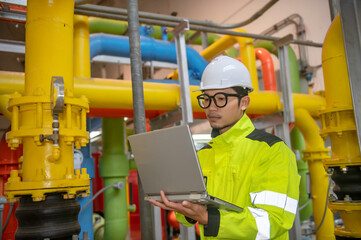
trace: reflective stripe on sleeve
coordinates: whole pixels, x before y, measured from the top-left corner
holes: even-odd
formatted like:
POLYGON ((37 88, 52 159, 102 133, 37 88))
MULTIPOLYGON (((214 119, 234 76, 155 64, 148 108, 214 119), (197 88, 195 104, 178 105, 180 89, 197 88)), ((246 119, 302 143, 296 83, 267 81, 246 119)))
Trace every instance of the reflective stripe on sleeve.
POLYGON ((294 199, 289 197, 285 194, 283 194, 271 191, 261 191, 263 192, 251 193, 250 194, 251 200, 253 205, 260 204, 264 205, 268 205, 278 207, 287 211, 291 213, 296 214, 297 209, 298 201, 294 199))
POLYGON ((270 223, 269 219, 268 214, 265 210, 261 209, 248 207, 249 210, 255 219, 258 231, 257 233, 256 240, 263 240, 270 239, 270 223))

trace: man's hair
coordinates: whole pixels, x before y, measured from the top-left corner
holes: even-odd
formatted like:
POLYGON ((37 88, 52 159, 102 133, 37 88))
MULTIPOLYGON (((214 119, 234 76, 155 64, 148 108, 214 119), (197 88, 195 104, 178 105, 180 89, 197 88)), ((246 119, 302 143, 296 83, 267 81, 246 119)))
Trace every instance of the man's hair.
POLYGON ((250 91, 246 88, 240 87, 241 86, 238 86, 234 87, 230 87, 234 90, 235 90, 238 95, 243 96, 248 96, 248 91, 250 91))
POLYGON ((240 106, 241 98, 244 96, 248 96, 248 90, 249 89, 245 88, 239 86, 235 86, 237 87, 231 87, 232 89, 236 91, 236 92, 240 97, 238 99, 238 106, 240 106))

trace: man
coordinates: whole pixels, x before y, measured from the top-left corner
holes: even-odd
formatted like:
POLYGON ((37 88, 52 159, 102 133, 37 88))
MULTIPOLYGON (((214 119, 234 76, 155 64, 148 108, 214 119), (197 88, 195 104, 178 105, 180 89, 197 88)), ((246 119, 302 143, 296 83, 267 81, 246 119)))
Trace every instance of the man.
POLYGON ((178 203, 168 201, 165 195, 161 192, 163 203, 150 200, 153 205, 169 210, 177 212, 177 220, 185 226, 191 226, 198 221, 200 225, 201 239, 288 239, 288 230, 292 227, 297 208, 299 193, 299 179, 295 157, 293 153, 281 139, 263 131, 255 129, 251 121, 245 112, 250 102, 249 92, 253 91, 249 72, 241 62, 229 57, 222 56, 213 60, 206 68, 202 76, 201 85, 199 91, 203 93, 197 97, 200 105, 204 109, 212 129, 212 140, 198 152, 198 156, 209 194, 244 208, 241 213, 212 208, 186 201, 178 203))

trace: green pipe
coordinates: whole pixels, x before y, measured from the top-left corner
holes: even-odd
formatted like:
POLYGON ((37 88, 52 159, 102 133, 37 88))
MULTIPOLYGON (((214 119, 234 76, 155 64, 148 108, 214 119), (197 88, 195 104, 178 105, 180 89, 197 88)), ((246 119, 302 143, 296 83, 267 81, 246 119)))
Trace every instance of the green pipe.
POLYGON ((106 19, 91 17, 88 18, 89 26, 89 33, 99 33, 99 32, 117 35, 124 35, 126 32, 128 28, 128 23, 125 21, 121 21, 106 19))
POLYGON ((124 239, 126 238, 128 226, 127 221, 127 211, 126 178, 129 174, 129 161, 126 152, 126 140, 124 119, 118 119, 102 118, 103 140, 103 153, 99 163, 99 172, 104 182, 104 187, 114 184, 118 182, 122 182, 124 187, 120 190, 113 188, 105 189, 104 196, 104 215, 105 219, 104 234, 104 239, 124 239))
MULTIPOLYGON (((299 173, 301 177, 300 188, 299 207, 301 207, 308 202, 309 198, 308 192, 307 189, 307 176, 309 171, 308 170, 308 163, 302 160, 303 159, 303 155, 302 151, 306 149, 306 145, 302 134, 295 126, 291 132, 291 138, 292 148, 296 153, 296 157, 298 169, 298 173, 299 173)), ((307 206, 303 208, 300 212, 300 221, 302 222, 308 219, 312 214, 313 210, 312 206, 312 202, 313 201, 309 202, 307 206)))
MULTIPOLYGON (((305 141, 300 131, 296 127, 295 126, 291 132, 291 139, 292 149, 301 154, 296 154, 297 160, 298 172, 301 176, 300 189, 300 194, 299 205, 300 207, 307 203, 309 199, 309 196, 307 192, 307 181, 308 167, 308 163, 303 161, 303 156, 302 151, 306 149, 305 141)), ((291 83, 292 93, 301 93, 300 76, 296 55, 291 47, 288 47, 289 63, 291 83)), ((312 214, 313 210, 312 206, 312 202, 311 202, 300 211, 300 221, 302 222, 308 219, 312 214)), ((277 50, 272 42, 268 41, 259 41, 255 47, 261 47, 266 49, 277 56, 278 54, 277 50)))

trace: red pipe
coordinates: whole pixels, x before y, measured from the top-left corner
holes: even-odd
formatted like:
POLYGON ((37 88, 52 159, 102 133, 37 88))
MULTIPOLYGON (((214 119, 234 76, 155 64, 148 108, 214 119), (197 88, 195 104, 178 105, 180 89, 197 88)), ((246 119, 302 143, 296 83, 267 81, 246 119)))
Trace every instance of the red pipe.
MULTIPOLYGON (((91 117, 112 118, 119 118, 124 117, 133 118, 133 109, 121 109, 101 108, 90 108, 90 112, 87 115, 87 117, 91 117)), ((146 110, 146 118, 151 119, 160 115, 166 113, 166 111, 152 110, 146 110)), ((194 119, 206 119, 206 116, 204 112, 193 112, 193 115, 194 119)))
MULTIPOLYGON (((26 9, 21 7, 15 6, 9 6, 9 11, 10 9, 12 13, 21 12, 26 12, 26 9)), ((10 22, 18 23, 23 24, 27 23, 25 21, 15 20, 4 18, 0 18, 1 21, 10 22)))
POLYGON ((256 58, 260 60, 262 64, 262 71, 264 87, 264 90, 269 91, 277 91, 277 86, 274 68, 273 60, 271 55, 266 49, 262 48, 255 48, 255 52, 256 58))
MULTIPOLYGON (((18 170, 19 159, 22 155, 22 146, 13 151, 8 147, 5 136, 6 134, 5 132, 0 143, 0 194, 4 196, 4 186, 8 179, 10 175, 11 170, 18 170)), ((15 234, 18 224, 15 215, 15 210, 19 203, 16 203, 13 208, 9 222, 6 229, 2 234, 2 239, 7 239, 5 240, 11 239, 11 240, 15 239, 15 234)), ((3 218, 3 224, 5 223, 8 213, 10 209, 10 203, 6 203, 4 207, 3 218)), ((10 128, 6 131, 10 131, 10 128)))

